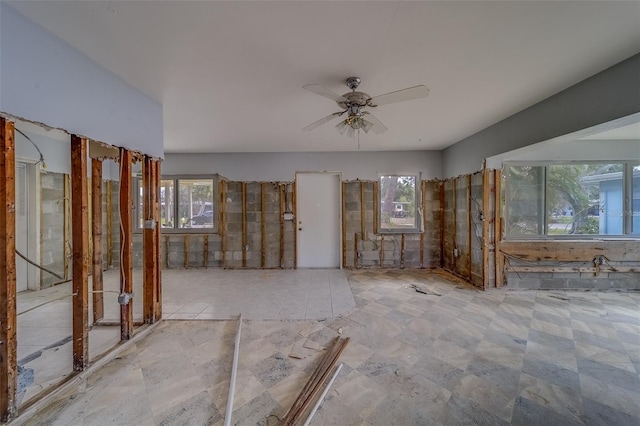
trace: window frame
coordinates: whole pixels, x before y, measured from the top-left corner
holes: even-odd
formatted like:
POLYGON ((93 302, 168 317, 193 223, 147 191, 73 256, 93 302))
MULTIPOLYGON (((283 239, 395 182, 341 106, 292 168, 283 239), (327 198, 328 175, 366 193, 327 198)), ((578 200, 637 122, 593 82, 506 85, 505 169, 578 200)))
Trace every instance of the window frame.
POLYGON ((634 167, 640 166, 640 160, 594 160, 522 161, 507 161, 503 162, 501 174, 504 182, 504 188, 501 197, 503 201, 503 214, 505 226, 504 235, 504 240, 592 240, 615 239, 640 239, 640 234, 633 232, 633 171, 634 167), (589 164, 619 164, 623 166, 622 179, 622 211, 623 217, 622 226, 623 234, 548 234, 548 227, 549 222, 547 205, 548 201, 548 175, 550 166, 588 165, 589 164), (508 234, 508 228, 511 200, 507 198, 510 193, 510 180, 507 171, 508 167, 524 167, 522 166, 543 167, 542 180, 542 205, 538 206, 542 214, 542 220, 540 224, 543 231, 542 233, 525 235, 513 234, 508 234))
MULTIPOLYGON (((174 191, 173 213, 175 218, 179 217, 179 186, 181 180, 212 180, 212 197, 213 219, 213 226, 210 228, 206 227, 200 228, 182 228, 178 227, 178 221, 175 220, 172 227, 162 227, 162 233, 178 233, 217 234, 219 229, 218 215, 218 190, 219 174, 208 175, 204 174, 191 175, 181 174, 179 175, 162 175, 158 181, 173 181, 174 191)), ((134 232, 141 232, 144 230, 140 226, 140 218, 142 214, 140 202, 140 190, 142 183, 142 178, 136 175, 134 187, 134 207, 133 211, 134 217, 133 221, 135 225, 134 232)))
POLYGON ((377 210, 377 224, 378 234, 419 234, 424 232, 422 217, 422 192, 421 194, 422 183, 421 172, 394 172, 390 173, 378 173, 377 179, 377 183, 379 187, 378 198, 375 202, 375 207, 377 210), (414 225, 410 228, 387 228, 383 227, 383 220, 382 203, 383 199, 382 190, 382 184, 381 179, 388 176, 405 177, 413 177, 415 180, 414 194, 415 198, 414 203, 414 225))

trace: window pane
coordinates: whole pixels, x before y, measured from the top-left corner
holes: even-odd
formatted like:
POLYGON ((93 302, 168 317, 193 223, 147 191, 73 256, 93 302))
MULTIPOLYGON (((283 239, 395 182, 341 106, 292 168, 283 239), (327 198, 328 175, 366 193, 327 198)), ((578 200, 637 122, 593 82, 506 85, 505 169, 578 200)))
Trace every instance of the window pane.
POLYGON ((380 177, 380 228, 386 230, 403 230, 416 229, 416 176, 401 176, 389 175, 380 177))
POLYGON ((561 234, 622 235, 624 231, 624 211, 623 207, 624 197, 623 175, 624 169, 624 164, 588 164, 584 165, 567 165, 549 166, 548 189, 551 199, 556 203, 552 208, 568 210, 571 216, 566 216, 556 225, 560 228, 561 234))
POLYGON ((631 207, 632 223, 632 234, 640 235, 640 164, 633 166, 632 181, 632 203, 631 207))
POLYGON ((160 185, 161 220, 160 220, 162 228, 173 228, 175 224, 174 212, 175 200, 174 180, 161 180, 160 185))
POLYGON ((538 166, 510 166, 506 168, 506 177, 507 185, 505 197, 508 211, 507 216, 506 233, 513 236, 524 235, 539 235, 543 233, 544 213, 543 207, 544 203, 544 167, 538 166))
POLYGON ((213 198, 213 179, 178 179, 179 191, 179 228, 213 228, 214 219, 213 198))

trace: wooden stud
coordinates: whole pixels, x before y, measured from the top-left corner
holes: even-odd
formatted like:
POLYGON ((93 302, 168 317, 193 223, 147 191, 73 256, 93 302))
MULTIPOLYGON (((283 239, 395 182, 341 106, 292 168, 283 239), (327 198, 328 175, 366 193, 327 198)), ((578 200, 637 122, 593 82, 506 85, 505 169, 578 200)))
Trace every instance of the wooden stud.
POLYGON ((280 232, 280 238, 279 255, 280 269, 284 268, 284 205, 285 201, 284 198, 285 188, 283 184, 279 184, 279 210, 280 232))
POLYGON ((423 222, 422 227, 423 228, 420 233, 420 268, 424 268, 424 254, 425 235, 427 222, 426 221, 426 187, 427 189, 426 181, 421 181, 421 194, 422 214, 422 218, 423 222))
POLYGON ((247 263, 247 206, 246 202, 247 194, 247 183, 242 181, 241 185, 242 207, 242 267, 246 269, 247 263))
POLYGON ((66 173, 63 178, 64 192, 63 215, 63 257, 64 279, 69 280, 69 268, 70 270, 69 260, 71 256, 71 246, 70 242, 71 226, 71 199, 70 176, 66 173))
POLYGON ((384 261, 385 260, 384 253, 384 234, 381 235, 380 244, 380 267, 383 267, 384 261))
POLYGON ((73 367, 73 371, 82 371, 87 367, 89 359, 88 344, 88 269, 89 249, 88 236, 89 232, 88 213, 87 158, 87 139, 72 134, 71 139, 71 197, 72 235, 72 291, 74 295, 72 305, 73 367))
POLYGON ((221 239, 221 264, 222 268, 226 268, 226 247, 227 243, 226 238, 226 201, 227 181, 219 181, 219 214, 218 212, 219 219, 218 229, 221 239))
MULTIPOLYGON (((120 251, 121 255, 120 274, 120 290, 123 295, 133 295, 133 281, 132 262, 133 258, 132 223, 132 153, 128 149, 120 148, 120 183, 119 200, 120 222, 120 251)), ((120 305, 121 335, 121 340, 128 340, 132 337, 133 327, 133 306, 132 299, 129 299, 128 303, 120 305)))
POLYGON ((403 232, 401 235, 401 249, 400 264, 400 268, 403 269, 404 268, 405 254, 405 235, 403 232))
POLYGON ((161 257, 162 255, 160 247, 161 235, 161 227, 160 223, 161 219, 161 205, 160 196, 161 174, 160 176, 161 164, 159 161, 153 161, 153 172, 155 193, 154 206, 154 216, 156 223, 154 242, 155 250, 154 254, 156 259, 155 264, 156 271, 154 275, 156 288, 155 293, 156 296, 155 313, 154 321, 159 321, 162 317, 162 278, 161 257))
POLYGON ((440 181, 439 184, 440 215, 440 234, 439 232, 440 240, 440 267, 444 269, 445 263, 445 208, 445 194, 444 181, 440 181))
POLYGON ((365 188, 365 182, 360 180, 360 204, 361 210, 360 208, 361 214, 361 237, 363 241, 366 240, 366 211, 365 188))
POLYGON ((354 233, 354 252, 353 267, 355 268, 359 268, 358 255, 358 232, 354 233))
POLYGON ((145 323, 149 324, 156 322, 157 294, 157 278, 158 269, 156 264, 159 260, 157 255, 158 245, 156 230, 160 225, 156 210, 156 200, 158 197, 158 183, 156 177, 156 162, 146 155, 143 160, 143 217, 144 221, 143 232, 143 318, 145 323))
POLYGON ((17 331, 16 310, 17 306, 16 295, 15 221, 15 156, 14 123, 0 116, 0 302, 0 417, 3 422, 8 422, 17 414, 17 403, 16 399, 17 387, 17 331))
POLYGON ((203 237, 203 268, 207 269, 208 267, 209 247, 209 236, 210 235, 206 234, 203 237))
POLYGON ((183 241, 184 261, 184 267, 185 269, 189 269, 189 235, 184 233, 183 237, 183 241))
POLYGON ((490 248, 490 228, 489 228, 491 221, 489 205, 490 204, 491 182, 490 183, 491 173, 489 169, 484 168, 482 172, 483 174, 483 180, 482 191, 483 195, 482 212, 482 240, 483 242, 482 247, 483 263, 482 267, 483 285, 483 289, 488 289, 490 282, 490 272, 489 268, 490 248))
POLYGON ((97 159, 92 159, 92 191, 91 195, 92 215, 92 242, 93 246, 92 261, 92 286, 93 292, 92 296, 93 306, 93 324, 104 318, 103 276, 103 243, 102 236, 103 232, 102 195, 102 170, 103 164, 101 160, 97 159))
POLYGON ((296 183, 295 180, 292 184, 292 211, 294 215, 294 219, 291 222, 293 228, 294 250, 294 269, 297 269, 298 260, 297 237, 296 227, 297 213, 296 183))
POLYGON ((341 200, 342 204, 342 212, 341 216, 342 222, 342 263, 342 267, 346 267, 346 231, 347 233, 346 226, 346 183, 342 182, 341 200))
POLYGON ((468 260, 468 279, 472 284, 472 240, 473 236, 472 207, 472 176, 470 173, 467 177, 467 215, 468 237, 468 248, 467 246, 468 254, 467 258, 468 260))
POLYGON ((455 256, 455 252, 459 253, 457 245, 457 177, 451 180, 453 181, 452 190, 453 195, 452 200, 453 205, 452 207, 453 215, 452 213, 453 223, 453 236, 452 234, 454 253, 452 253, 452 272, 457 273, 457 257, 455 256))
POLYGON ((378 181, 374 181, 373 184, 373 231, 374 235, 378 235, 378 215, 379 211, 378 192, 379 190, 378 181))
POLYGON ((165 238, 165 244, 164 257, 165 265, 166 269, 170 269, 169 256, 170 243, 170 239, 169 235, 166 235, 165 238))
POLYGON ((106 240, 107 262, 107 266, 110 267, 113 265, 113 235, 112 212, 112 181, 107 181, 105 185, 106 185, 106 240))
POLYGON ((495 255, 495 285, 499 288, 503 286, 504 282, 504 256, 501 251, 502 235, 501 188, 501 183, 502 175, 501 170, 495 170, 494 186, 495 188, 495 208, 494 215, 495 213, 494 233, 495 255))
POLYGON ((261 264, 261 268, 265 268, 266 264, 266 241, 265 243, 266 235, 266 221, 265 223, 266 215, 266 208, 265 189, 266 183, 262 182, 260 185, 261 191, 260 195, 261 211, 261 264))

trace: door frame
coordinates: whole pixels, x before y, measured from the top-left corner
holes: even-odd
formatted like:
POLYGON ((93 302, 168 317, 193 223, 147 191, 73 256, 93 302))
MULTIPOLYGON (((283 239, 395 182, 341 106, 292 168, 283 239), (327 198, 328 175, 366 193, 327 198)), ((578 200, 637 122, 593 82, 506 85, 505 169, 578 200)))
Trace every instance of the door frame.
MULTIPOLYGON (((336 175, 338 178, 338 205, 343 206, 343 199, 342 186, 343 188, 342 172, 338 171, 296 171, 295 176, 295 196, 297 201, 299 198, 297 193, 298 189, 298 175, 307 175, 311 174, 324 175, 336 175)), ((343 262, 343 249, 344 251, 343 242, 343 221, 344 219, 342 215, 343 209, 340 207, 338 214, 338 222, 339 234, 338 238, 339 246, 339 268, 341 271, 344 267, 343 262)), ((296 237, 296 258, 300 259, 300 233, 298 224, 299 206, 296 201, 294 222, 296 237)))

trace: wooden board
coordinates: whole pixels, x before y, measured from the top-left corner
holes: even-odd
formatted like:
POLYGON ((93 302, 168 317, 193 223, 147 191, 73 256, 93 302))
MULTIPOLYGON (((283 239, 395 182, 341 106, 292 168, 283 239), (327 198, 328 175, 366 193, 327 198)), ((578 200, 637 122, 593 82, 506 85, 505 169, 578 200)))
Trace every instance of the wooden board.
POLYGON ((74 295, 72 305, 73 367, 74 371, 83 371, 88 365, 89 358, 88 347, 88 269, 89 249, 88 236, 89 232, 88 213, 87 159, 87 139, 72 134, 71 139, 71 187, 72 247, 72 291, 74 295))
POLYGON ((0 418, 4 423, 16 415, 17 408, 16 397, 17 386, 16 293, 15 223, 15 162, 14 123, 0 116, 0 302, 0 342, 0 400, 0 418))
MULTIPOLYGON (((133 294, 133 273, 132 268, 133 264, 132 217, 132 152, 121 147, 120 164, 120 180, 119 205, 121 222, 120 227, 120 251, 121 255, 120 274, 120 287, 122 293, 133 294)), ((133 302, 131 299, 128 303, 120 305, 121 327, 121 340, 128 340, 132 337, 133 327, 133 302)))
POLYGON ((92 288, 93 292, 92 296, 93 306, 93 324, 104 318, 103 276, 103 241, 102 237, 103 233, 102 190, 102 161, 97 159, 92 159, 91 165, 92 169, 92 190, 91 194, 92 216, 92 241, 93 245, 92 262, 92 288))

